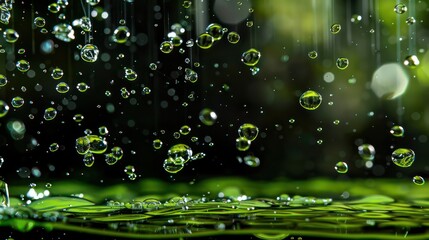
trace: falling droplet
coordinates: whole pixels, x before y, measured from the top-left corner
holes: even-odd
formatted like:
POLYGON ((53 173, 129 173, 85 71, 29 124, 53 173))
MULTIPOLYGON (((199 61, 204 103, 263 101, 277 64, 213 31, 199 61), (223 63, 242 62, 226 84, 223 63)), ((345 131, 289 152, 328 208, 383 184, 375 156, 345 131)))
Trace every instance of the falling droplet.
POLYGON ((415 154, 411 149, 401 148, 397 148, 392 154, 391 158, 394 164, 395 164, 400 167, 410 167, 413 163, 415 159, 415 154))
POLYGON ((203 33, 199 35, 196 41, 197 46, 198 46, 202 49, 206 49, 210 48, 213 44, 215 40, 213 36, 207 33, 203 33))
POLYGON ((341 70, 343 70, 347 68, 349 64, 349 60, 347 58, 341 57, 337 59, 336 64, 337 68, 341 70))
POLYGON ((337 172, 343 174, 348 172, 348 166, 346 162, 339 162, 337 163, 336 163, 335 167, 334 167, 337 172))
POLYGON ((80 54, 82 59, 87 62, 95 62, 98 58, 99 51, 97 46, 96 46, 92 44, 86 44, 86 45, 82 47, 81 52, 80 54))
POLYGON ((392 126, 392 128, 390 130, 391 135, 395 137, 403 137, 404 135, 404 128, 402 126, 396 125, 394 126, 392 126))
POLYGON ((420 186, 425 184, 425 181, 423 177, 416 175, 418 176, 414 176, 413 179, 413 183, 420 186))
POLYGON ((397 4, 394 8, 394 12, 396 12, 398 14, 402 14, 406 12, 407 10, 407 6, 405 4, 401 3, 397 4))
POLYGON ((332 34, 338 34, 341 30, 341 25, 337 23, 336 23, 332 25, 331 24, 330 31, 332 34))
POLYGON ((313 110, 317 109, 320 105, 322 101, 322 96, 317 92, 310 90, 305 92, 301 95, 301 96, 299 100, 300 105, 305 109, 309 110, 313 110))

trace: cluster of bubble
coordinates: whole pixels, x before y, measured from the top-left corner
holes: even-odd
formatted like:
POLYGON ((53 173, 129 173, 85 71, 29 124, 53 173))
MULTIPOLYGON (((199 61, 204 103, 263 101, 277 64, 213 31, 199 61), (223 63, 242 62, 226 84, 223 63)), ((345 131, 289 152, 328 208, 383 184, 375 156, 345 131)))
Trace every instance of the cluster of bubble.
MULTIPOLYGON (((238 132, 239 137, 237 138, 236 139, 236 146, 237 150, 242 151, 246 151, 250 148, 251 144, 251 142, 255 140, 257 137, 259 133, 259 128, 254 125, 250 123, 244 123, 239 127, 238 132)), ((252 167, 256 167, 260 165, 260 161, 258 157, 252 155, 248 155, 243 158, 243 160, 241 157, 237 157, 239 162, 243 162, 247 165, 252 167)))
MULTIPOLYGON (((173 145, 168 151, 167 154, 167 158, 164 160, 163 165, 164 170, 169 173, 173 174, 177 173, 182 170, 187 162, 204 158, 205 157, 205 153, 201 152, 194 155, 192 149, 188 145, 180 143, 180 144, 173 145)), ((155 147, 155 142, 154 145, 155 147)))

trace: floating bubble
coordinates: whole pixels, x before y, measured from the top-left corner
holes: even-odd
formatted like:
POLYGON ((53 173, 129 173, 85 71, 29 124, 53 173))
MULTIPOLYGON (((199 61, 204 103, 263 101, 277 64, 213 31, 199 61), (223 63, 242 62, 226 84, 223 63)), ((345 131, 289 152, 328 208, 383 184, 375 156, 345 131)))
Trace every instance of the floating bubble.
POLYGON ((308 110, 313 110, 317 109, 320 105, 322 101, 322 96, 317 92, 310 90, 309 90, 305 92, 300 96, 299 102, 302 107, 308 110))
POLYGON ((8 82, 7 77, 2 74, 0 74, 0 87, 1 87, 5 86, 8 82))
POLYGON ((416 19, 414 17, 410 16, 411 17, 407 17, 406 22, 408 25, 411 25, 415 23, 416 21, 416 19))
POLYGON ((45 54, 49 54, 53 52, 54 48, 54 42, 52 40, 48 39, 48 40, 43 41, 40 45, 41 52, 45 54))
POLYGON ((111 153, 107 153, 109 154, 105 154, 105 160, 106 164, 111 165, 113 165, 117 163, 118 161, 117 157, 116 159, 115 156, 111 153))
POLYGON ((163 53, 167 54, 171 52, 172 52, 172 51, 174 47, 173 43, 170 41, 165 41, 161 43, 160 47, 160 51, 163 53))
POLYGON ((184 8, 188 8, 192 5, 192 1, 184 0, 186 1, 183 1, 182 5, 184 8))
POLYGON ((247 21, 246 24, 246 26, 250 28, 251 27, 253 27, 254 23, 253 21, 247 21))
POLYGON ((332 34, 336 34, 340 32, 341 30, 341 25, 337 23, 336 23, 332 25, 331 24, 330 31, 332 34))
POLYGON ((380 98, 389 99, 389 100, 394 99, 402 95, 406 90, 409 82, 409 78, 404 69, 400 64, 396 63, 389 63, 381 66, 374 72, 371 83, 371 87, 375 94, 380 98))
POLYGON ((208 25, 206 29, 206 32, 212 36, 214 40, 215 41, 220 40, 223 36, 224 32, 222 26, 216 23, 211 23, 213 24, 208 25))
POLYGON ((240 151, 245 151, 249 149, 251 144, 251 141, 243 137, 240 137, 236 139, 236 148, 240 151))
POLYGON ((207 33, 203 33, 199 35, 196 41, 197 46, 198 46, 203 49, 207 49, 211 47, 213 44, 215 40, 214 37, 207 33))
POLYGON ((92 153, 88 152, 89 153, 84 154, 83 160, 84 164, 86 167, 90 167, 93 166, 93 165, 95 161, 94 155, 92 153))
POLYGON ((260 164, 260 159, 257 157, 250 155, 248 155, 243 158, 245 164, 251 167, 258 167, 260 164))
POLYGON ((253 48, 251 48, 243 53, 241 57, 241 60, 245 65, 250 66, 254 66, 259 62, 261 55, 261 53, 257 50, 253 48))
POLYGON ((33 22, 35 26, 41 28, 45 26, 46 22, 46 20, 42 17, 36 17, 33 22))
POLYGON ((258 135, 259 131, 259 129, 254 125, 250 123, 245 123, 239 127, 238 132, 239 136, 242 137, 246 138, 246 139, 251 141, 255 140, 258 135))
POLYGON ((117 160, 121 160, 123 156, 123 151, 121 147, 117 146, 116 146, 112 148, 111 151, 111 152, 113 155, 117 160))
POLYGON ((151 89, 148 87, 144 87, 142 90, 142 94, 145 95, 147 95, 151 93, 151 89))
POLYGON ((170 41, 171 41, 174 47, 179 47, 183 42, 182 38, 174 33, 174 36, 170 37, 170 41))
POLYGON ((370 161, 374 160, 376 151, 375 152, 375 148, 370 144, 363 144, 358 147, 358 153, 362 159, 366 161, 370 161))
POLYGON ((131 174, 135 172, 135 167, 131 165, 129 165, 125 167, 124 171, 127 175, 131 174))
POLYGON ((208 108, 205 108, 201 110, 199 114, 199 118, 202 123, 208 126, 212 126, 216 121, 217 119, 217 115, 215 112, 208 108))
POLYGON ((9 193, 8 189, 8 185, 4 181, 0 180, 0 207, 4 209, 5 207, 9 207, 10 205, 9 193))
POLYGON ((44 118, 46 121, 50 121, 52 120, 56 117, 57 113, 57 112, 54 108, 50 107, 46 109, 45 110, 44 114, 44 118))
POLYGON ((131 34, 130 33, 129 29, 125 26, 119 26, 114 30, 112 38, 114 42, 122 44, 122 43, 126 43, 131 34))
POLYGON ((57 143, 52 143, 51 145, 50 143, 49 150, 51 152, 56 152, 59 148, 59 144, 57 143))
POLYGON ((425 183, 425 181, 423 177, 416 175, 418 176, 414 176, 413 179, 413 183, 417 185, 424 185, 425 183))
POLYGON ((411 149, 401 148, 397 148, 392 154, 391 158, 394 164, 395 164, 400 167, 410 167, 413 163, 415 159, 415 154, 411 149))
POLYGON ((11 16, 10 12, 6 7, 2 6, 0 6, 0 22, 5 25, 9 24, 9 21, 11 16))
POLYGON ((4 33, 3 31, 3 36, 6 42, 13 43, 14 43, 19 39, 19 35, 18 32, 17 32, 13 29, 5 29, 4 33))
POLYGON ((60 23, 62 24, 58 24, 53 27, 53 33, 57 39, 58 39, 65 42, 70 42, 75 39, 74 32, 74 31, 71 25, 64 23, 60 23))
POLYGON ((195 83, 198 79, 198 74, 193 70, 189 68, 185 68, 185 80, 189 81, 193 83, 195 83))
MULTIPOLYGON (((82 137, 80 137, 76 139, 75 144, 75 148, 78 154, 84 155, 88 153, 90 148, 90 141, 88 137, 86 136, 82 137)), ((91 154, 92 156, 92 153, 91 154)))
POLYGON ((84 120, 84 116, 81 114, 76 114, 73 116, 73 120, 77 123, 79 123, 83 121, 84 120))
POLYGON ((157 65, 154 63, 150 63, 149 66, 150 69, 154 71, 157 69, 157 65))
POLYGON ((97 135, 89 135, 87 136, 86 136, 89 141, 89 151, 94 154, 102 154, 106 151, 108 146, 107 141, 103 138, 97 135))
POLYGON ((390 130, 390 134, 391 132, 392 136, 397 137, 403 137, 404 135, 404 128, 402 126, 396 125, 394 127, 393 125, 391 129, 390 130))
POLYGON ((318 55, 317 51, 313 50, 314 51, 310 51, 308 54, 308 57, 312 59, 316 59, 318 55))
POLYGON ((59 82, 61 83, 58 83, 56 87, 56 91, 59 93, 62 93, 63 94, 68 92, 70 88, 68 84, 64 82, 59 82))
POLYGON ((173 146, 168 150, 167 155, 171 158, 175 159, 180 157, 181 158, 183 159, 184 163, 185 163, 190 160, 193 154, 193 152, 191 148, 188 145, 184 144, 177 144, 173 146))
POLYGON ((52 3, 48 5, 48 10, 53 13, 58 13, 60 10, 60 6, 56 3, 52 3))
POLYGON ((76 85, 76 89, 80 92, 85 92, 90 88, 85 82, 81 82, 76 85))
POLYGON ((232 31, 228 33, 227 38, 228 42, 232 44, 236 44, 238 43, 240 39, 240 35, 236 32, 232 31))
POLYGON ((418 66, 420 63, 420 62, 417 56, 415 55, 410 55, 406 57, 403 63, 405 64, 403 65, 410 67, 410 68, 414 68, 418 66))
POLYGON ((157 139, 153 140, 153 148, 156 149, 160 149, 162 147, 163 143, 160 139, 157 139))
POLYGON ((190 133, 191 129, 188 125, 183 125, 180 129, 180 131, 179 129, 180 134, 184 135, 188 135, 190 133))
POLYGON ((339 162, 337 163, 336 164, 334 168, 335 168, 335 169, 338 173, 342 173, 343 174, 348 172, 348 166, 346 162, 339 162))
POLYGON ((7 103, 5 101, 1 100, 0 101, 0 118, 4 117, 8 112, 9 111, 9 107, 7 103))
POLYGON ((12 97, 11 105, 15 108, 19 108, 23 106, 25 101, 24 100, 22 97, 17 96, 13 98, 12 97))
POLYGON ((86 44, 86 45, 82 47, 81 52, 80 54, 82 59, 87 62, 94 62, 97 60, 99 52, 98 47, 92 44, 86 44))
MULTIPOLYGON (((9 121, 7 124, 7 128, 12 139, 15 140, 20 140, 24 138, 26 132, 26 128, 24 123, 22 121, 16 120, 14 121, 9 121)), ((34 142, 33 139, 31 143, 32 147, 33 147, 37 146, 37 142, 34 138, 34 142)))
POLYGON ((137 74, 134 70, 129 68, 125 68, 124 71, 125 69, 125 78, 130 81, 132 81, 136 80, 138 75, 137 74))
POLYGON ((185 160, 184 162, 183 158, 179 157, 175 158, 169 157, 168 158, 164 160, 163 167, 168 173, 172 173, 173 174, 178 172, 183 169, 185 160))
POLYGON ((407 6, 405 4, 401 3, 400 3, 396 5, 395 4, 394 11, 395 12, 398 14, 402 14, 406 12, 407 10, 407 6))
POLYGON ((201 153, 194 154, 191 158, 192 161, 201 159, 205 157, 207 155, 203 152, 199 152, 201 153))
POLYGON ((109 132, 106 126, 101 126, 97 129, 99 130, 99 134, 102 136, 104 136, 108 135, 109 132))
POLYGON ((351 19, 350 19, 352 23, 357 23, 361 22, 362 18, 362 16, 357 14, 353 14, 355 15, 352 15, 351 19))
POLYGON ((26 60, 20 60, 18 61, 17 61, 16 65, 17 69, 21 72, 27 72, 30 68, 30 63, 26 60))
POLYGON ((92 24, 90 18, 89 18, 85 16, 84 17, 77 19, 75 19, 72 23, 73 26, 76 27, 80 27, 83 31, 88 32, 90 32, 92 29, 92 24))
POLYGON ((95 6, 100 3, 100 0, 86 0, 86 3, 92 6, 95 6))
POLYGON ((336 65, 338 69, 343 70, 347 68, 349 64, 349 60, 347 58, 341 57, 339 58, 337 58, 336 65))
POLYGON ((57 67, 53 69, 51 75, 52 78, 56 80, 57 80, 63 77, 64 73, 62 69, 57 67))
POLYGON ((335 120, 334 119, 333 124, 338 125, 339 125, 340 121, 341 120, 335 120))

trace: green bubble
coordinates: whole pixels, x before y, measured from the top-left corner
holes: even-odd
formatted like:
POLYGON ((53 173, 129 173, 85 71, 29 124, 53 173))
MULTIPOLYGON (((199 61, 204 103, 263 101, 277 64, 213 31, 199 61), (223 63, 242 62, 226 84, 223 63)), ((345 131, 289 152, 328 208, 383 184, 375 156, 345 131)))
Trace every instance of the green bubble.
POLYGON ((374 160, 376 151, 375 152, 375 148, 370 144, 363 144, 358 147, 358 153, 362 159, 366 161, 370 161, 374 160))
POLYGON ((114 42, 121 44, 126 43, 131 34, 130 33, 129 29, 125 26, 119 26, 114 30, 112 38, 114 42))
POLYGON ((398 148, 392 153, 391 158, 394 164, 400 167, 410 167, 413 163, 415 159, 415 153, 410 149, 402 148, 398 148))
POLYGON ((4 117, 8 112, 9 111, 9 107, 7 103, 5 101, 1 100, 0 101, 0 118, 4 117))
POLYGON ((188 8, 192 5, 192 1, 184 0, 186 1, 183 1, 182 5, 184 8, 188 8))
POLYGON ((125 68, 124 71, 125 69, 125 78, 130 81, 132 81, 136 80, 138 75, 137 74, 134 70, 129 68, 125 68))
POLYGON ((67 93, 70 89, 69 85, 68 84, 64 82, 59 82, 61 83, 58 83, 56 87, 56 91, 59 93, 63 93, 61 94, 67 93))
POLYGON ((108 146, 107 141, 103 138, 97 135, 87 135, 89 136, 85 136, 89 139, 89 151, 93 153, 94 154, 102 154, 106 151, 108 146))
POLYGON ((76 139, 75 144, 75 148, 78 154, 84 155, 88 153, 90 148, 90 141, 87 136, 83 136, 85 137, 80 137, 76 139))
POLYGON ((238 43, 240 39, 240 35, 236 32, 232 31, 228 33, 227 38, 228 42, 232 44, 236 44, 238 43))
POLYGON ((199 35, 196 41, 196 43, 199 47, 203 49, 207 49, 211 47, 213 44, 215 40, 214 40, 213 36, 207 33, 203 33, 199 35))
POLYGON ((191 131, 191 128, 189 126, 185 125, 183 125, 180 129, 180 131, 179 129, 180 134, 184 135, 188 135, 191 131))
POLYGON ((178 172, 183 169, 185 160, 181 157, 174 158, 170 157, 168 157, 168 158, 164 160, 163 167, 168 173, 170 173, 174 174, 178 172))
POLYGON ((2 74, 0 74, 0 87, 1 87, 5 86, 8 82, 7 77, 2 74))
POLYGON ((105 154, 105 160, 106 164, 111 165, 112 165, 116 164, 118 160, 112 153, 107 153, 109 154, 105 154))
POLYGON ((392 128, 390 130, 391 135, 395 137, 403 137, 404 135, 404 128, 402 126, 396 125, 394 126, 392 126, 392 128))
POLYGON ((202 123, 208 126, 212 126, 216 121, 217 119, 217 115, 215 112, 208 108, 205 108, 201 110, 199 114, 199 118, 202 123))
POLYGON ((57 67, 53 69, 51 75, 52 78, 56 80, 57 80, 63 77, 64 73, 62 69, 57 67))
POLYGON ((30 63, 26 60, 20 60, 18 61, 17 61, 16 65, 17 69, 21 72, 27 72, 30 68, 30 63))
POLYGON ((335 168, 335 169, 338 173, 342 173, 343 174, 348 172, 348 166, 346 162, 337 162, 334 168, 335 168))
POLYGON ((58 143, 52 143, 51 145, 50 143, 49 150, 51 152, 56 152, 59 148, 59 147, 58 143))
POLYGON ((189 68, 185 68, 185 80, 192 82, 190 83, 195 83, 198 79, 198 74, 193 70, 189 68))
POLYGON ((240 137, 236 139, 236 148, 240 151, 245 151, 249 149, 251 144, 251 141, 243 137, 240 137))
POLYGON ((336 34, 340 32, 341 30, 341 25, 337 23, 336 23, 332 25, 331 24, 330 31, 332 34, 336 34))
POLYGON ((56 117, 57 113, 56 109, 55 109, 51 107, 50 107, 46 109, 45 110, 44 115, 44 119, 48 121, 50 121, 54 119, 56 117))
POLYGON ((80 92, 85 92, 90 88, 85 82, 81 82, 76 85, 76 89, 80 92))
POLYGON ((46 22, 46 20, 42 17, 36 17, 33 22, 35 26, 41 28, 45 26, 46 22))
POLYGON ((245 164, 251 167, 258 167, 260 164, 260 159, 257 157, 250 155, 248 155, 244 157, 244 160, 243 158, 245 164))
POLYGON ((213 24, 208 25, 206 29, 206 32, 212 36, 214 40, 215 41, 220 40, 223 36, 224 32, 222 26, 216 23, 211 23, 213 24))
POLYGON ((180 157, 181 158, 183 159, 184 163, 190 160, 193 154, 193 152, 191 148, 188 145, 184 144, 176 144, 169 149, 167 153, 168 157, 175 159, 180 157))
POLYGON ((123 151, 121 147, 116 146, 112 148, 111 151, 111 152, 113 155, 117 160, 121 160, 123 156, 123 151))
POLYGON ((19 108, 23 106, 25 101, 24 100, 22 97, 17 96, 13 98, 11 102, 11 105, 15 108, 19 108))
POLYGON ((394 12, 398 14, 402 14, 406 12, 407 12, 407 6, 405 4, 401 3, 400 3, 396 5, 395 4, 394 11, 394 12))
POLYGON ((77 123, 79 123, 83 121, 84 120, 84 116, 81 114, 76 114, 73 116, 73 120, 77 123))
POLYGON ((14 43, 19 39, 19 35, 17 31, 16 33, 16 30, 12 29, 5 29, 4 33, 3 31, 3 36, 6 42, 10 43, 14 43))
POLYGON ((160 47, 160 51, 163 53, 167 54, 173 51, 174 46, 172 42, 170 41, 165 41, 161 43, 160 47))
POLYGON ((417 56, 415 55, 409 55, 407 56, 406 56, 404 61, 403 64, 408 67, 413 68, 417 67, 420 63, 420 62, 417 56))
POLYGON ((300 105, 305 109, 309 110, 313 110, 317 109, 320 105, 322 101, 322 96, 317 92, 310 90, 305 92, 301 95, 301 96, 299 100, 300 105))
POLYGON ((160 139, 157 139, 153 140, 153 148, 156 149, 160 149, 162 147, 163 143, 160 139))
POLYGON ((425 183, 425 181, 423 177, 419 176, 414 176, 413 179, 413 183, 417 185, 424 185, 425 183))
POLYGON ((90 152, 86 152, 88 153, 84 154, 83 160, 84 164, 86 167, 90 167, 94 165, 95 159, 92 153, 90 152))
POLYGON ((308 57, 312 59, 316 59, 318 56, 318 55, 317 51, 313 50, 314 51, 310 51, 308 54, 308 57))
POLYGON ((99 132, 99 133, 101 136, 105 136, 108 135, 109 132, 106 126, 102 126, 98 128, 99 132))
POLYGON ((349 64, 349 60, 347 58, 341 57, 337 59, 336 64, 337 68, 341 70, 343 70, 347 68, 349 64))
POLYGON ((259 129, 254 125, 250 123, 245 123, 239 127, 238 132, 239 136, 242 137, 246 138, 246 139, 251 141, 255 140, 258 135, 259 131, 259 129))
POLYGON ((82 47, 80 54, 81 58, 86 62, 91 62, 89 63, 95 62, 98 58, 99 51, 97 46, 96 46, 92 44, 86 44, 86 45, 82 47))
POLYGON ((257 50, 253 48, 251 48, 243 53, 241 57, 241 61, 246 65, 251 67, 256 65, 259 61, 261 56, 261 53, 257 50))
POLYGON ((60 6, 56 3, 52 3, 48 5, 48 10, 53 13, 58 13, 60 10, 60 6))
POLYGON ((180 36, 176 35, 174 35, 174 36, 170 38, 170 40, 172 43, 174 47, 179 47, 183 42, 182 38, 180 36))

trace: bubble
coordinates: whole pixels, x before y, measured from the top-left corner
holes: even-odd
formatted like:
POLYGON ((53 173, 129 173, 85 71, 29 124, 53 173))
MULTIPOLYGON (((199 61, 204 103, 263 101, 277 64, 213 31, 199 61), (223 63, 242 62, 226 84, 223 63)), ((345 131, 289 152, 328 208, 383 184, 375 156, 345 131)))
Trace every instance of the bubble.
POLYGON ((251 48, 243 53, 241 57, 241 60, 245 65, 250 66, 254 66, 259 62, 261 55, 261 53, 257 50, 253 48, 251 48))
POLYGON ((107 153, 109 154, 105 154, 105 160, 106 164, 111 165, 112 165, 116 164, 118 160, 114 156, 112 153, 107 153))
POLYGON ((162 147, 163 143, 160 139, 157 139, 153 140, 153 148, 156 149, 160 149, 162 147))
POLYGON ((73 116, 73 120, 77 123, 82 122, 84 120, 84 116, 81 114, 76 114, 73 116))
POLYGON ((56 80, 57 80, 63 77, 64 73, 62 69, 57 67, 53 69, 51 75, 52 78, 56 80))
POLYGON ((193 70, 189 68, 185 68, 185 80, 189 81, 193 83, 195 83, 198 79, 198 74, 193 70))
POLYGON ((86 44, 86 45, 82 47, 81 52, 80 54, 82 59, 87 62, 94 62, 97 60, 99 52, 98 47, 92 44, 86 44))
POLYGON ((9 10, 4 6, 0 6, 0 22, 5 25, 9 24, 9 22, 11 15, 9 10))
POLYGON ((300 96, 299 102, 302 107, 308 110, 313 110, 317 109, 320 105, 322 101, 322 96, 317 92, 310 90, 309 90, 305 92, 300 96))
POLYGON ((58 24, 53 27, 53 33, 57 39, 58 39, 65 42, 70 42, 75 39, 74 32, 74 31, 71 25, 64 23, 60 23, 62 24, 58 24))
POLYGON ((348 166, 346 162, 337 162, 334 168, 335 168, 335 169, 338 173, 342 173, 343 174, 348 172, 348 166))
POLYGON ((7 103, 5 101, 1 100, 0 101, 0 118, 4 117, 8 112, 9 111, 9 107, 7 103))
POLYGON ((411 149, 401 148, 397 148, 392 154, 391 158, 394 164, 395 163, 397 166, 402 167, 410 167, 413 163, 415 159, 415 154, 411 149))
POLYGON ((322 141, 324 140, 320 139, 315 142, 320 145, 324 142, 322 141))
POLYGON ((13 29, 5 29, 4 33, 3 31, 3 36, 6 42, 13 43, 14 43, 19 39, 19 35, 18 32, 17 32, 13 29))
POLYGON ((407 17, 406 22, 408 25, 414 25, 412 24, 416 23, 416 19, 414 17, 410 16, 411 17, 407 17))
POLYGON ((57 112, 54 108, 50 107, 46 109, 45 110, 44 114, 44 118, 46 121, 50 121, 52 120, 56 117, 57 113, 57 112))
POLYGON ((393 125, 391 129, 390 130, 390 134, 391 132, 392 136, 397 137, 403 137, 404 135, 404 128, 402 126, 396 125, 394 127, 393 125))
POLYGON ((53 13, 58 13, 60 10, 60 6, 56 3, 52 3, 48 5, 48 10, 53 13))
POLYGON ((243 158, 245 164, 251 167, 258 167, 260 164, 260 159, 257 157, 250 155, 248 155, 243 158))
POLYGON ((129 165, 125 167, 124 171, 127 175, 131 174, 135 172, 135 167, 131 165, 129 165))
POLYGON ((22 55, 23 54, 25 53, 25 49, 21 48, 19 49, 18 49, 17 53, 22 55))
POLYGON ((374 73, 372 77, 371 88, 379 98, 392 99, 396 98, 402 95, 406 90, 409 82, 409 78, 403 67, 398 63, 389 63, 383 65, 377 69, 374 73))
POLYGON ((83 31, 88 32, 90 32, 92 29, 92 24, 90 18, 84 16, 84 17, 77 19, 72 22, 72 25, 76 27, 80 27, 83 31))
POLYGON ((97 129, 99 130, 99 134, 102 136, 104 136, 108 135, 109 132, 106 126, 101 126, 97 129))
POLYGON ((314 51, 310 51, 308 54, 308 57, 312 59, 316 59, 318 55, 317 51, 313 50, 314 51))
POLYGON ((89 151, 94 154, 102 154, 106 151, 108 146, 107 141, 103 138, 97 135, 89 135, 85 137, 89 140, 89 151))
POLYGON ((0 168, 1 168, 4 162, 4 158, 0 156, 0 168))
POLYGON ((212 36, 214 40, 215 41, 220 40, 223 36, 224 32, 222 26, 216 23, 211 23, 213 24, 208 25, 206 29, 206 32, 212 36))
POLYGON ((259 131, 259 129, 254 125, 250 123, 246 123, 242 125, 241 125, 238 130, 238 133, 240 137, 243 137, 248 140, 251 141, 255 140, 258 135, 259 131))
POLYGON ((246 24, 246 26, 250 28, 251 27, 253 27, 254 23, 253 21, 247 21, 246 24))
POLYGON ((5 86, 8 82, 7 77, 2 74, 0 74, 0 87, 1 87, 5 86))
POLYGON ((208 126, 212 126, 216 121, 217 119, 217 115, 215 112, 208 108, 205 108, 201 110, 199 114, 199 118, 202 123, 208 126))
POLYGON ((76 85, 76 89, 80 92, 85 92, 90 88, 85 82, 81 82, 76 85))
POLYGON ((149 66, 150 69, 154 71, 157 69, 157 65, 154 63, 150 63, 149 66))
POLYGON ((168 158, 164 160, 163 167, 168 173, 172 173, 173 174, 178 172, 183 169, 185 160, 184 162, 183 158, 179 157, 175 158, 169 157, 168 158))
POLYGON ((425 181, 423 177, 419 176, 414 176, 413 179, 413 183, 420 186, 420 185, 424 185, 425 183, 425 181))
POLYGON ((24 104, 24 99, 21 97, 17 96, 13 98, 12 97, 11 105, 15 108, 19 108, 23 106, 24 104))
POLYGON ((95 161, 94 155, 92 153, 88 152, 89 153, 84 154, 83 160, 84 164, 86 167, 90 167, 93 166, 93 165, 95 161))
POLYGON ((352 15, 351 19, 350 19, 352 23, 357 23, 361 22, 362 18, 362 16, 357 14, 353 14, 355 15, 352 15))
POLYGON ((236 139, 236 148, 240 151, 245 151, 249 149, 251 144, 251 141, 247 139, 244 137, 240 137, 236 139))
POLYGON ((171 41, 174 47, 179 47, 183 42, 182 38, 174 33, 174 36, 172 37, 170 37, 170 41, 171 41))
POLYGON ((188 135, 190 133, 191 129, 189 126, 185 125, 183 125, 180 129, 180 131, 179 129, 180 134, 184 135, 188 135))
POLYGON ((111 151, 111 152, 113 155, 117 160, 121 160, 123 156, 123 151, 121 147, 117 146, 116 146, 112 148, 111 151))
POLYGON ((86 0, 86 3, 92 6, 94 6, 100 3, 100 0, 86 0))
POLYGON ((90 148, 90 141, 88 137, 86 136, 82 137, 80 137, 76 139, 75 144, 75 148, 78 154, 84 155, 88 153, 90 148))
POLYGON ((184 8, 188 8, 192 5, 192 1, 184 0, 186 1, 183 1, 182 5, 184 8))
POLYGON ((207 49, 211 47, 213 44, 215 40, 214 41, 214 37, 207 33, 203 33, 199 35, 196 41, 197 46, 198 46, 203 49, 207 49))
POLYGON ((51 145, 50 143, 49 150, 51 152, 56 152, 59 148, 59 144, 57 143, 52 143, 51 145))
POLYGON ((16 65, 17 69, 21 72, 27 72, 30 68, 30 63, 26 60, 20 60, 18 61, 17 61, 16 65))
POLYGON ((227 38, 228 42, 232 44, 236 44, 238 43, 240 39, 240 35, 236 32, 232 31, 233 32, 229 32, 227 36, 227 38))
POLYGON ((125 68, 124 71, 125 69, 125 78, 130 81, 132 81, 136 80, 138 75, 137 74, 134 70, 129 68, 125 68))
POLYGON ((119 26, 114 30, 112 38, 114 42, 121 44, 126 43, 131 34, 130 33, 129 29, 125 26, 119 26))
POLYGON ((120 89, 121 93, 121 96, 125 99, 126 99, 131 95, 129 91, 124 87, 120 89))
POLYGON ((56 87, 56 91, 59 93, 62 93, 63 94, 68 92, 70 88, 68 84, 64 82, 59 82, 61 83, 58 83, 56 87))
POLYGON ((160 51, 163 53, 167 54, 171 52, 172 52, 172 51, 174 47, 173 43, 170 41, 165 41, 161 43, 160 47, 160 51))
POLYGON ((41 28, 45 26, 46 22, 46 20, 42 17, 36 17, 33 22, 35 26, 41 28))
POLYGON ((414 68, 418 66, 420 63, 420 62, 417 56, 415 55, 410 55, 406 57, 403 63, 406 67, 407 66, 411 68, 414 68))
POLYGON ((400 3, 396 5, 395 4, 394 11, 395 12, 398 14, 402 14, 406 12, 407 12, 407 6, 405 4, 401 3, 400 3))
POLYGON ((332 26, 331 24, 330 31, 332 34, 336 34, 340 32, 341 30, 341 25, 337 23, 334 23, 332 26))
POLYGON ((336 65, 338 69, 343 70, 347 68, 349 64, 349 60, 347 58, 341 57, 339 58, 337 58, 336 65))
POLYGON ((370 144, 363 144, 358 147, 358 153, 363 160, 370 161, 374 160, 376 151, 375 152, 375 148, 370 144))
POLYGON ((151 89, 148 87, 144 87, 142 90, 142 94, 145 95, 147 95, 151 93, 151 89))
POLYGON ((185 163, 190 160, 193 154, 193 152, 191 148, 188 145, 184 144, 176 144, 169 149, 167 153, 168 157, 172 158, 174 159, 179 158, 183 159, 184 163, 185 163))
POLYGON ((334 119, 333 124, 338 125, 339 125, 340 121, 341 120, 335 120, 334 119))

